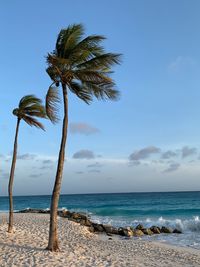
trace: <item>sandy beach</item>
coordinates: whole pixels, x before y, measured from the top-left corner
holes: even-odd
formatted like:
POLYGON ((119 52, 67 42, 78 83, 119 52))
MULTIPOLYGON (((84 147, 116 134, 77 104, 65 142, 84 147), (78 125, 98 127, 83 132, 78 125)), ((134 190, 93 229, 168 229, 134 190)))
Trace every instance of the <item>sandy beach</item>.
POLYGON ((80 266, 91 267, 96 266, 103 267, 111 266, 120 267, 135 266, 133 267, 142 266, 200 266, 200 255, 198 250, 187 248, 180 248, 155 242, 145 241, 138 239, 121 240, 117 238, 110 239, 106 236, 103 237, 89 232, 86 227, 80 225, 63 218, 59 218, 59 225, 60 243, 61 253, 52 253, 45 250, 47 244, 49 215, 43 214, 15 214, 15 231, 12 235, 7 233, 7 214, 0 214, 0 266, 64 266, 71 267, 80 266))

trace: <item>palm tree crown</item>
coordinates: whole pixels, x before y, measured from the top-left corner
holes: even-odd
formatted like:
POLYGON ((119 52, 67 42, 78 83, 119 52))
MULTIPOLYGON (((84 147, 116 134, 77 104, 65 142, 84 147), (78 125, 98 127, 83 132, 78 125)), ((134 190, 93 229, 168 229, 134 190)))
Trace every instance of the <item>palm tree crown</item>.
POLYGON ((93 35, 83 38, 84 32, 84 27, 80 24, 75 24, 61 30, 58 36, 55 50, 47 56, 47 62, 48 66, 46 70, 53 82, 48 91, 46 100, 47 112, 48 117, 50 118, 52 122, 56 122, 57 118, 57 111, 54 104, 59 101, 53 84, 59 87, 59 83, 68 87, 70 91, 88 104, 92 101, 93 95, 98 99, 110 99, 114 100, 118 98, 119 93, 115 88, 115 81, 109 76, 112 73, 111 68, 114 64, 120 64, 120 54, 109 53, 105 53, 104 49, 101 45, 101 43, 106 37, 98 35, 93 35))
POLYGON ((19 103, 18 108, 16 108, 13 110, 13 114, 18 117, 19 120, 23 120, 28 124, 31 126, 34 126, 43 130, 44 130, 44 128, 43 124, 38 121, 35 117, 44 118, 46 118, 46 114, 44 106, 43 107, 41 99, 38 98, 33 95, 27 95, 22 98, 19 103))
POLYGON ((44 130, 44 128, 43 124, 38 121, 35 117, 44 118, 46 118, 46 112, 41 100, 33 95, 27 95, 22 98, 19 103, 18 108, 13 109, 13 114, 18 117, 17 118, 17 123, 15 136, 13 153, 9 182, 8 186, 9 200, 9 215, 8 232, 12 234, 13 228, 13 188, 14 176, 15 168, 17 157, 17 149, 18 137, 19 127, 21 120, 23 120, 28 124, 44 130))

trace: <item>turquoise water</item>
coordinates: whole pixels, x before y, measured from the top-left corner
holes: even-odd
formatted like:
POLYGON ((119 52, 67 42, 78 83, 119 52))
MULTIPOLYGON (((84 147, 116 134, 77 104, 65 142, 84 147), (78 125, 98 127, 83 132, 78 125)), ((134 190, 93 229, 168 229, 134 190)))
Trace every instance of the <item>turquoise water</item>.
MULTIPOLYGON (((106 194, 95 194, 73 195, 61 195, 59 205, 60 208, 66 208, 70 210, 85 212, 90 215, 93 220, 97 222, 108 223, 118 226, 134 226, 142 222, 146 227, 154 224, 159 225, 164 225, 178 228, 183 231, 183 235, 173 235, 168 236, 164 235, 155 236, 154 239, 159 239, 160 241, 187 246, 191 246, 196 248, 200 248, 200 192, 164 192, 160 193, 128 193, 106 194)), ((44 209, 49 208, 51 196, 16 196, 14 199, 14 209, 19 210, 27 208, 40 208, 44 209)), ((0 211, 8 211, 8 197, 0 197, 0 211)))

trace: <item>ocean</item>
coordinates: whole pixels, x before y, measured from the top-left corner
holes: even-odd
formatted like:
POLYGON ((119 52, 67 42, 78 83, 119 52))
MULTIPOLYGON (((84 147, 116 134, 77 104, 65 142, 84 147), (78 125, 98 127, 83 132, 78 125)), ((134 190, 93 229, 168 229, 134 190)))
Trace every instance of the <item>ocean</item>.
MULTIPOLYGON (((140 223, 147 227, 154 225, 163 226, 168 226, 182 230, 184 234, 168 234, 155 235, 150 237, 146 236, 143 238, 182 246, 187 246, 200 249, 200 192, 157 192, 155 193, 121 193, 99 194, 88 194, 66 195, 61 195, 59 204, 59 208, 65 208, 72 211, 77 211, 86 213, 91 216, 91 219, 96 222, 101 223, 111 224, 115 226, 135 226, 140 223)), ((35 208, 48 209, 50 206, 50 202, 51 196, 43 195, 45 196, 14 196, 14 210, 19 210, 29 208, 35 208)), ((8 197, 0 197, 0 211, 3 212, 8 211, 8 197)))

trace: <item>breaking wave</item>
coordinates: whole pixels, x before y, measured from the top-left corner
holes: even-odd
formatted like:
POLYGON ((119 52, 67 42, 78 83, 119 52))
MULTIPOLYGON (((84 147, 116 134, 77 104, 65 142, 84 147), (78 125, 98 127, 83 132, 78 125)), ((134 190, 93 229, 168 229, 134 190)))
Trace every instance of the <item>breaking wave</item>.
POLYGON ((91 216, 94 221, 100 223, 104 223, 111 224, 117 226, 135 226, 140 223, 144 225, 145 227, 149 227, 153 225, 160 226, 165 226, 179 229, 180 230, 184 233, 185 232, 199 232, 200 234, 200 218, 199 216, 195 216, 190 219, 178 219, 180 218, 174 219, 166 219, 162 217, 157 218, 159 219, 152 218, 148 218, 139 220, 135 220, 121 217, 115 217, 113 218, 109 217, 91 216))

